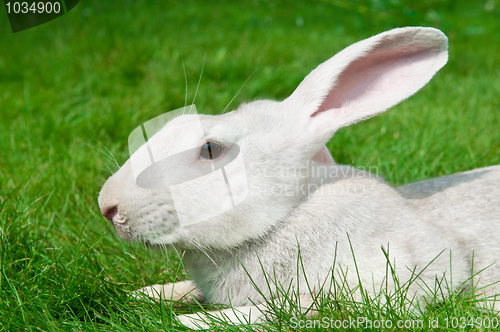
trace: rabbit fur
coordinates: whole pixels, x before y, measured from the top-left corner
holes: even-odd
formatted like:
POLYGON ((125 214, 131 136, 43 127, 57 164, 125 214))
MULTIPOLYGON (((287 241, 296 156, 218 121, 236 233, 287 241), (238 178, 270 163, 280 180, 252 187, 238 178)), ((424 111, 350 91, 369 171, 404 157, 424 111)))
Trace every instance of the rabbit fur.
MULTIPOLYGON (((112 222, 119 235, 124 239, 141 241, 152 247, 172 246, 184 253, 183 261, 193 281, 147 287, 139 291, 154 297, 192 301, 196 300, 229 304, 237 309, 213 313, 238 324, 242 318, 252 322, 262 319, 264 297, 270 298, 273 290, 268 287, 266 275, 281 285, 297 285, 302 307, 307 308, 312 304, 311 289, 318 290, 328 278, 343 276, 352 287, 361 283, 366 291, 374 294, 386 283, 386 268, 389 259, 402 283, 421 273, 410 289, 419 296, 425 296, 425 285, 432 285, 443 276, 457 288, 474 282, 479 288, 498 282, 500 274, 500 166, 494 166, 393 188, 376 175, 350 167, 335 164, 325 145, 337 129, 381 113, 417 92, 447 61, 447 38, 441 31, 432 28, 408 27, 388 31, 351 45, 313 70, 290 96, 282 102, 264 100, 243 104, 235 111, 220 115, 182 115, 167 123, 148 143, 165 151, 181 151, 210 142, 230 142, 238 145, 245 164, 246 198, 232 209, 201 222, 181 227, 175 209, 179 200, 197 213, 210 210, 212 197, 201 186, 193 188, 193 195, 182 195, 174 202, 170 190, 148 189, 137 186, 130 159, 107 180, 99 195, 99 208, 112 222), (201 136, 189 129, 193 121, 199 121, 205 133, 201 136), (485 269, 471 281, 471 275, 485 269), (298 268, 299 250, 302 267, 298 268), (388 260, 381 247, 388 253, 388 260)), ((182 177, 182 170, 204 160, 190 158, 182 165, 165 163, 163 177, 182 177)), ((197 314, 181 316, 180 321, 191 327, 207 327, 206 323, 195 324, 197 314)), ((490 296, 500 293, 500 288, 497 284, 481 290, 481 295, 490 296)), ((210 178, 200 182, 210 186, 210 178)))

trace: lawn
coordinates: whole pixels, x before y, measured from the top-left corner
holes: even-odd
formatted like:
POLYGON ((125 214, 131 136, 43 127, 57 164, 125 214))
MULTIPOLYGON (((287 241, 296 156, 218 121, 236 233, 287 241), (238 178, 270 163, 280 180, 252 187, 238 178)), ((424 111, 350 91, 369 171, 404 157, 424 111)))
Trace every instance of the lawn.
MULTIPOLYGON (((112 227, 99 213, 97 195, 106 178, 119 167, 108 156, 108 149, 121 166, 128 158, 127 138, 131 131, 146 120, 194 101, 200 113, 219 113, 238 92, 229 109, 241 103, 258 98, 283 99, 291 93, 307 73, 348 45, 382 31, 401 26, 432 26, 440 29, 449 36, 450 61, 425 88, 400 105, 377 117, 340 130, 327 145, 337 162, 360 167, 373 167, 392 184, 397 185, 500 163, 500 1, 377 0, 270 1, 82 1, 72 10, 58 19, 37 27, 12 34, 4 7, 0 6, 0 279, 0 330, 5 331, 154 331, 173 330, 172 315, 193 311, 190 307, 172 307, 166 303, 152 303, 130 299, 127 292, 152 283, 172 282, 188 278, 175 252, 152 251, 142 246, 121 240, 112 227)), ((452 298, 448 304, 432 308, 424 317, 427 322, 436 317, 473 317, 477 314, 466 300, 452 298)), ((373 316, 375 311, 344 307, 337 311, 325 304, 322 316, 336 315, 373 316)), ((395 320, 406 315, 396 311, 381 318, 395 320)), ((284 322, 273 324, 270 329, 292 329, 284 322)))

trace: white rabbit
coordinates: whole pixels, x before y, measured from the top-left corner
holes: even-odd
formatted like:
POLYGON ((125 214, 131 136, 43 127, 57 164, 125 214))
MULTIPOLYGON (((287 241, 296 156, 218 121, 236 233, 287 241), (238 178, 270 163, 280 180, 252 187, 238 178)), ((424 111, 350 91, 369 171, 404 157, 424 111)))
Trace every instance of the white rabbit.
MULTIPOLYGON (((486 297, 500 293, 499 284, 481 289, 500 280, 500 166, 495 166, 393 188, 372 174, 335 164, 325 145, 337 129, 381 113, 417 92, 447 61, 447 38, 441 31, 432 28, 408 27, 388 31, 351 45, 313 70, 285 101, 257 101, 242 105, 235 111, 221 115, 182 115, 169 122, 126 162, 105 184, 99 196, 101 213, 110 219, 122 239, 142 241, 153 248, 171 245, 185 253, 183 261, 193 281, 147 287, 140 291, 169 299, 203 300, 213 303, 226 303, 238 308, 215 313, 238 324, 243 319, 254 321, 261 319, 263 308, 263 299, 257 288, 268 298, 271 294, 265 276, 272 276, 281 285, 298 284, 302 307, 306 308, 313 302, 305 280, 311 289, 319 290, 324 281, 342 274, 353 287, 361 282, 365 290, 375 292, 385 284, 387 261, 381 246, 387 251, 401 283, 413 278, 412 271, 422 272, 411 290, 422 296, 426 285, 433 286, 436 279, 444 276, 458 288, 474 274, 485 268, 473 281, 486 297), (153 188, 138 184, 131 160, 152 147, 167 155, 182 154, 182 158, 166 159, 150 178, 153 188), (224 200, 220 194, 229 188, 238 199, 220 214, 217 206, 224 200), (230 154, 239 156, 242 168, 234 170, 226 161, 216 164, 230 154), (182 225, 181 218, 199 218, 196 223, 182 225), (179 182, 197 178, 192 184, 180 187, 179 182), (299 248, 303 267, 297 271, 299 248), (212 174, 199 170, 211 166, 212 174), (221 173, 226 181, 220 184, 221 173)), ((182 322, 194 328, 197 314, 180 317, 182 322)))

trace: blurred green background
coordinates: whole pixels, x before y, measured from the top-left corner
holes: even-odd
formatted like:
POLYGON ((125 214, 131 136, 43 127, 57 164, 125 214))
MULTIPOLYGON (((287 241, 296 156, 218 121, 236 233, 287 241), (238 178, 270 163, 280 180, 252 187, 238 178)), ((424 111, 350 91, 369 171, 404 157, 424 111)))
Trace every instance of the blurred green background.
POLYGON ((258 98, 282 99, 288 96, 306 75, 319 64, 350 44, 391 28, 406 26, 431 26, 441 29, 449 38, 450 61, 426 87, 402 104, 379 116, 339 131, 328 145, 337 162, 357 166, 375 166, 390 183, 397 185, 483 166, 500 164, 500 126, 499 103, 500 81, 500 1, 377 0, 339 1, 100 1, 82 0, 71 12, 49 23, 15 34, 11 32, 4 6, 0 7, 0 329, 5 331, 26 330, 92 330, 168 329, 171 309, 156 305, 141 305, 129 300, 124 291, 154 283, 172 282, 186 277, 174 253, 155 252, 122 241, 98 211, 97 195, 105 179, 118 167, 101 151, 109 149, 121 165, 128 158, 127 137, 134 128, 155 116, 191 103, 195 95, 201 71, 204 67, 195 102, 200 113, 219 113, 254 72, 230 107, 258 98))

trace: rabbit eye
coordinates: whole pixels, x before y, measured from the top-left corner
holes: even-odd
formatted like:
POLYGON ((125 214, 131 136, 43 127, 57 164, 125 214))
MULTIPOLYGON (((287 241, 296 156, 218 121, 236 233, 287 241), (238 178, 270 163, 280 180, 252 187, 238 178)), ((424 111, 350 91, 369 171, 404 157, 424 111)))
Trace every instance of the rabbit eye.
POLYGON ((212 142, 208 142, 201 147, 200 156, 201 157, 205 159, 209 159, 211 160, 216 158, 222 154, 223 148, 221 145, 212 142))

